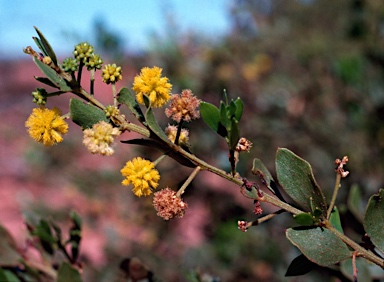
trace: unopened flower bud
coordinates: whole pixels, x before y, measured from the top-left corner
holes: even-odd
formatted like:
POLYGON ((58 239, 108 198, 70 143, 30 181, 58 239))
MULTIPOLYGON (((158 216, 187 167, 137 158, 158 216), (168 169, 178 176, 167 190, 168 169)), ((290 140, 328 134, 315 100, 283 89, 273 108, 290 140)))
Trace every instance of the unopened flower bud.
POLYGON ((45 56, 43 59, 43 63, 47 65, 50 65, 52 63, 52 59, 48 56, 45 56))
POLYGON ((82 42, 75 46, 75 51, 74 49, 73 53, 77 61, 85 64, 93 53, 94 51, 94 49, 92 45, 91 45, 87 42, 82 42))
POLYGON ((63 60, 62 67, 65 72, 72 73, 76 71, 77 71, 78 67, 78 63, 76 59, 71 58, 67 58, 63 60))
POLYGON ((248 222, 244 221, 238 221, 238 229, 242 231, 243 232, 247 232, 248 228, 249 227, 248 222))
POLYGON ((107 84, 114 83, 120 80, 122 80, 122 74, 121 76, 122 70, 122 68, 121 67, 116 65, 117 64, 107 64, 109 65, 105 65, 102 71, 102 78, 103 82, 107 84))
POLYGON ((245 151, 248 152, 249 152, 252 146, 252 143, 248 140, 246 138, 242 137, 238 142, 237 146, 236 147, 236 151, 241 152, 245 151))
POLYGON ((33 93, 32 91, 33 101, 35 104, 40 105, 44 106, 46 104, 47 98, 46 96, 47 94, 46 90, 42 88, 37 88, 33 93))

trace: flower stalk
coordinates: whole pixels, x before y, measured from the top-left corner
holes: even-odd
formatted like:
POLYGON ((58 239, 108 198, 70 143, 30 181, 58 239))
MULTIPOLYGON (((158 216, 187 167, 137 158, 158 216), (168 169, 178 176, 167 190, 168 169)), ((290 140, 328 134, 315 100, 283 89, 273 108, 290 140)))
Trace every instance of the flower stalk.
POLYGON ((201 167, 199 166, 197 166, 188 178, 184 183, 181 188, 180 188, 176 194, 177 197, 181 197, 185 190, 196 176, 201 169, 201 167))

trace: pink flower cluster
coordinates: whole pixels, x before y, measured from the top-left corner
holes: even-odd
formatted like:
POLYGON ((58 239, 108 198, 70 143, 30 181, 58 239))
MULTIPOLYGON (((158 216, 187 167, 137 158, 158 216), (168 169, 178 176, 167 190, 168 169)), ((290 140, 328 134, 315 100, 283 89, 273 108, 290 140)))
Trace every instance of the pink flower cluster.
POLYGON ((171 102, 169 107, 165 111, 166 116, 170 118, 179 123, 183 120, 184 121, 188 122, 193 119, 197 119, 200 117, 200 113, 197 108, 199 107, 201 100, 195 97, 191 90, 187 89, 183 90, 181 94, 173 94, 171 97, 171 102))
POLYGON ((177 217, 181 218, 183 217, 188 206, 182 199, 177 196, 175 192, 168 187, 155 193, 154 192, 153 205, 157 212, 157 215, 161 217, 165 220, 168 220, 172 218, 177 217))

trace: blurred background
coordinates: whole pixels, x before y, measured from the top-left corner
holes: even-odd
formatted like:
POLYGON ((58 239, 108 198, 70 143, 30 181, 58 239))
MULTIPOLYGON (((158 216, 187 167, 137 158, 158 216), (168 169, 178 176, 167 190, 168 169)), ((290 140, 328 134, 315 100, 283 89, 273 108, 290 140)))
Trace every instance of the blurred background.
MULTIPOLYGON (((368 198, 383 186, 384 156, 384 2, 377 0, 355 0, 323 1, 310 0, 278 1, 266 0, 170 1, 40 1, 32 3, 16 0, 10 5, 8 1, 0 1, 0 119, 0 223, 9 229, 22 248, 25 244, 26 232, 23 217, 49 217, 67 226, 69 210, 76 210, 84 220, 82 255, 85 281, 117 281, 120 261, 128 257, 139 257, 162 281, 196 281, 191 278, 196 272, 225 281, 325 281, 337 275, 329 270, 317 269, 301 278, 284 278, 285 271, 293 258, 300 254, 285 238, 284 231, 294 223, 286 213, 243 234, 237 228, 237 220, 254 220, 253 203, 240 195, 238 187, 209 173, 201 172, 183 196, 189 207, 185 217, 167 222, 156 216, 151 197, 137 199, 127 187, 122 187, 120 169, 135 155, 154 160, 161 155, 155 150, 117 143, 113 157, 92 156, 82 144, 82 130, 72 123, 63 143, 48 149, 29 138, 24 124, 33 107, 31 92, 40 85, 32 77, 42 75, 29 57, 21 52, 28 45, 35 47, 31 37, 36 35, 33 26, 37 26, 49 41, 61 60, 72 55, 73 47, 83 40, 95 45, 95 53, 101 53, 105 63, 116 63, 123 66, 123 82, 117 83, 117 88, 131 87, 134 76, 145 66, 160 66, 173 85, 173 94, 189 88, 201 99, 218 105, 225 88, 230 98, 241 97, 245 104, 240 133, 254 143, 251 153, 240 156, 239 173, 251 180, 255 178, 251 173, 252 158, 260 158, 275 175, 274 158, 277 147, 287 147, 311 163, 317 181, 329 198, 332 192, 335 177, 333 161, 348 154, 350 176, 343 181, 338 200, 344 229, 354 239, 359 241, 364 232, 361 226, 361 218, 355 217, 345 203, 351 186, 359 185, 362 195, 361 217, 368 198)), ((191 151, 213 165, 228 169, 226 144, 201 121, 189 123, 191 151)), ((162 177, 160 187, 178 188, 192 171, 167 158, 158 167, 162 177)), ((96 97, 105 103, 112 103, 111 89, 99 80, 96 84, 96 97)), ((67 113, 70 94, 48 100, 48 108, 57 106, 67 113)), ((163 127, 169 123, 161 109, 155 112, 163 127)), ((135 138, 134 134, 124 133, 119 140, 135 138)), ((273 207, 262 205, 265 214, 274 211, 273 207)), ((135 119, 126 111, 128 120, 135 119)), ((84 76, 83 83, 87 89, 87 80, 84 76)))

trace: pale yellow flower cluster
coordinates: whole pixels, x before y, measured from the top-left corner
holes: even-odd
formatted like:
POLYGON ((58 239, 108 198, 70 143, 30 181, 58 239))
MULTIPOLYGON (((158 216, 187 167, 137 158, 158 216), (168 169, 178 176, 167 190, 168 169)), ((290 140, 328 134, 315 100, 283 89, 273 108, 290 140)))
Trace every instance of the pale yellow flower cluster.
MULTIPOLYGON (((175 141, 177 133, 177 127, 169 124, 165 130, 166 135, 167 134, 169 140, 173 143, 175 143, 175 141)), ((181 129, 180 136, 179 135, 178 145, 187 145, 189 140, 189 131, 186 129, 181 129)))
POLYGON ((104 155, 111 156, 114 152, 113 148, 109 146, 113 143, 115 137, 119 136, 121 133, 120 129, 114 127, 110 124, 102 120, 101 122, 94 124, 92 128, 83 130, 83 135, 84 133, 83 143, 88 149, 91 153, 104 155))

